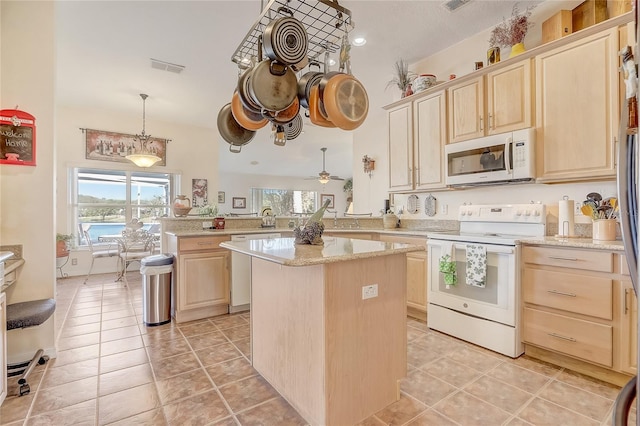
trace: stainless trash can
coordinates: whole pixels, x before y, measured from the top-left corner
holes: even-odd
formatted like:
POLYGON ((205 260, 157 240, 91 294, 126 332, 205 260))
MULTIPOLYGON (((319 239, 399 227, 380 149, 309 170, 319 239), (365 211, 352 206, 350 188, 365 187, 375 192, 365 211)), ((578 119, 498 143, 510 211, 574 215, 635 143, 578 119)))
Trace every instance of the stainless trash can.
POLYGON ((168 253, 156 255, 148 256, 142 259, 140 272, 143 276, 143 322, 147 325, 155 326, 164 324, 170 322, 171 318, 171 285, 173 265, 173 256, 168 253))

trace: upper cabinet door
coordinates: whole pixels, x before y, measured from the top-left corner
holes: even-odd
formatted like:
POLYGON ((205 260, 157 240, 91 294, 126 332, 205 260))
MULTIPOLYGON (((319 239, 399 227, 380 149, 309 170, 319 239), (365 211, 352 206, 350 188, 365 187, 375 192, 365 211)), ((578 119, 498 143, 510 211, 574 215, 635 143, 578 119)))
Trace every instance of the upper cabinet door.
POLYGON ((389 190, 392 191, 408 190, 413 189, 413 151, 412 114, 411 103, 407 103, 388 111, 387 115, 388 119, 389 190))
POLYGON ((520 62, 487 74, 487 134, 497 134, 532 127, 532 81, 531 77, 532 63, 531 59, 527 59, 520 62))
POLYGON ((483 77, 479 77, 467 82, 452 86, 447 89, 448 96, 449 130, 449 143, 453 143, 484 136, 485 119, 484 114, 484 90, 483 77))
POLYGON ((444 90, 415 101, 413 106, 414 118, 414 143, 415 185, 415 189, 438 189, 445 188, 444 149, 446 142, 446 103, 444 90))
POLYGON ((618 29, 613 28, 539 55, 535 57, 536 75, 536 134, 538 179, 542 181, 561 181, 590 179, 615 176, 615 140, 619 123, 617 53, 618 29))

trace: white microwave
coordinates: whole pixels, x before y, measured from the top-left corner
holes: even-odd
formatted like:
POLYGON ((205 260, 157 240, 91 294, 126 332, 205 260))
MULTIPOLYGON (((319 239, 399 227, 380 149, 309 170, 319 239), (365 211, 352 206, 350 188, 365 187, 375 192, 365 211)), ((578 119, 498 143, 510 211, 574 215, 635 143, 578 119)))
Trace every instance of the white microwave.
POLYGON ((466 186, 535 181, 535 129, 530 128, 462 142, 445 145, 446 165, 446 184, 452 186, 466 186))

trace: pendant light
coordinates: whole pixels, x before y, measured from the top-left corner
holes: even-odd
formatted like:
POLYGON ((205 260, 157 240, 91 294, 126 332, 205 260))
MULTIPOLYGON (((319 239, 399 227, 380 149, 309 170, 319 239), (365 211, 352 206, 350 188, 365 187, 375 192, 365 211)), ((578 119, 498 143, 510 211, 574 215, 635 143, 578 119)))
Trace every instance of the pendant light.
POLYGON ((152 135, 145 134, 145 106, 148 95, 144 94, 139 94, 143 101, 143 128, 141 134, 136 134, 135 139, 140 142, 140 150, 126 156, 125 158, 131 161, 139 167, 147 168, 152 166, 162 159, 149 150, 148 143, 152 135))

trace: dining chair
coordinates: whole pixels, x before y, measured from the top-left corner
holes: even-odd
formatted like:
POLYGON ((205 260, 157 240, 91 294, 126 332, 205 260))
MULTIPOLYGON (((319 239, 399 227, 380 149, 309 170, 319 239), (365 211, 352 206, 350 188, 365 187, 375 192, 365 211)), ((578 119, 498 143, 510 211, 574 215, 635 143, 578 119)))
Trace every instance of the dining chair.
POLYGON ((155 244, 155 235, 143 229, 138 229, 134 230, 130 229, 126 229, 122 231, 122 238, 118 239, 119 255, 121 262, 121 271, 118 279, 126 278, 127 267, 133 262, 137 261, 139 262, 145 257, 154 254, 155 244))
MULTIPOLYGON (((110 244, 106 248, 96 247, 93 244, 88 230, 82 230, 85 240, 86 240, 92 256, 91 263, 88 273, 84 281, 85 285, 90 276, 94 265, 95 259, 99 258, 118 257, 120 252, 118 248, 111 248, 110 244)), ((120 263, 120 259, 118 259, 118 266, 120 263)))

